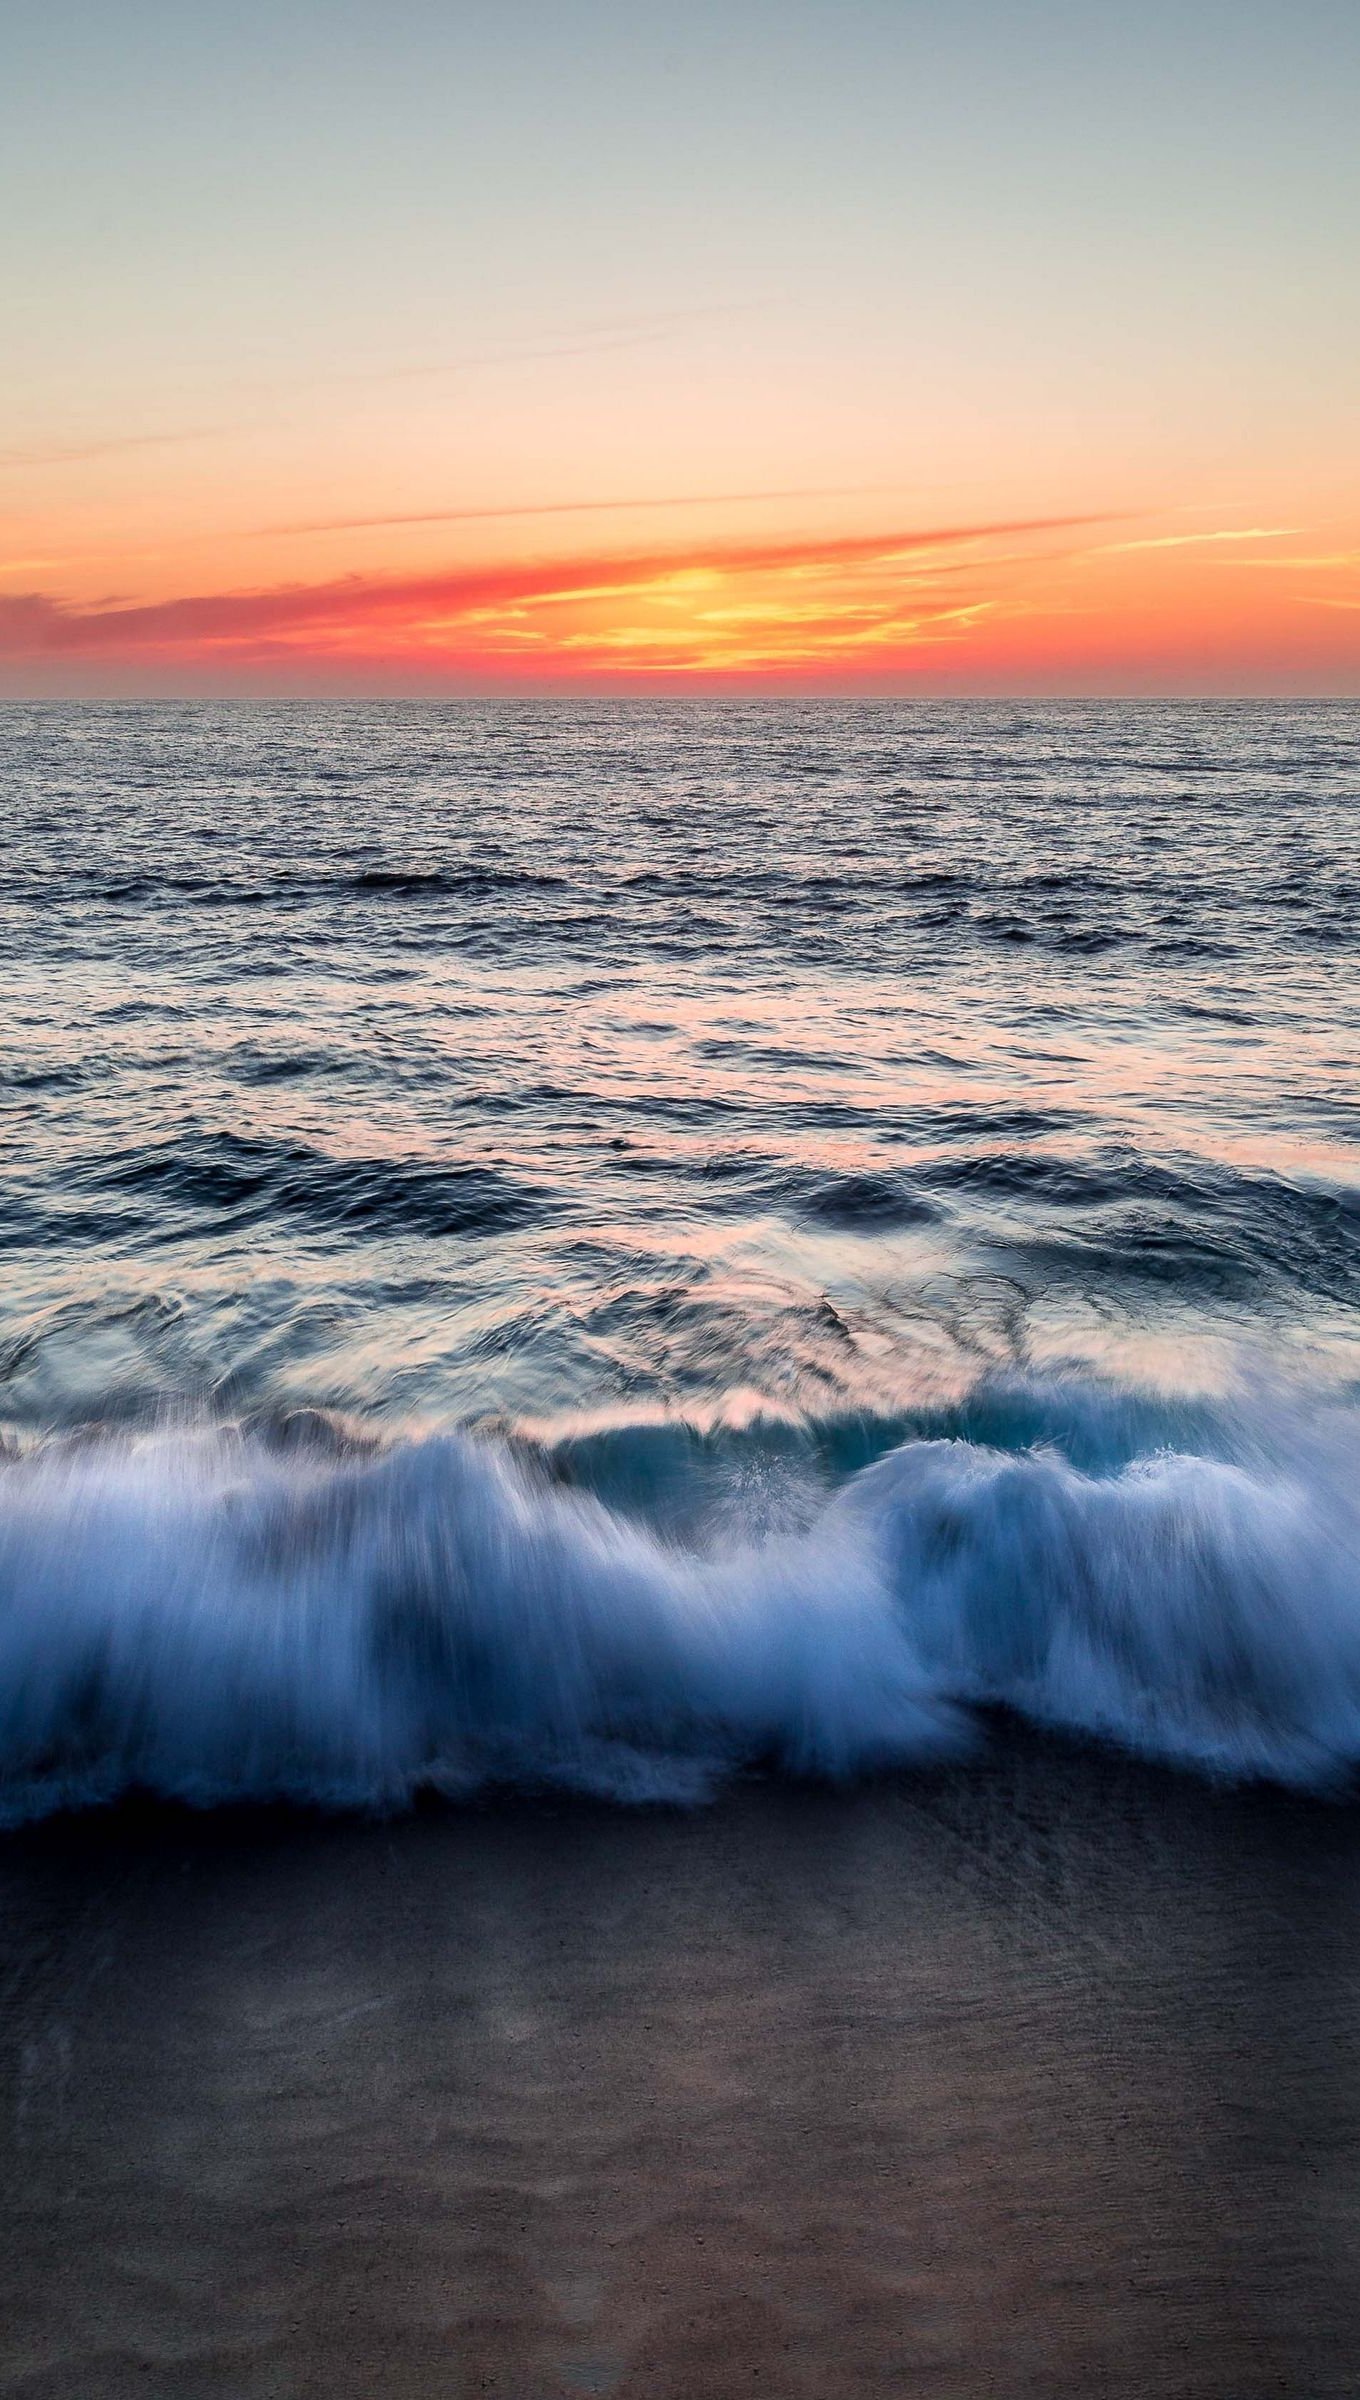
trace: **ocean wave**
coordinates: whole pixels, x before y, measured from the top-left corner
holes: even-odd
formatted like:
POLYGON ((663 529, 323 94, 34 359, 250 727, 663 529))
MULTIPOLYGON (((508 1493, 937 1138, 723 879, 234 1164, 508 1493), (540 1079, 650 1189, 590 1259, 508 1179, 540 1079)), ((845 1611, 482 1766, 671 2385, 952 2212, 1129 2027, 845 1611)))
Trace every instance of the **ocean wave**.
MULTIPOLYGON (((504 1232, 528 1221, 545 1206, 545 1193, 496 1164, 401 1157, 332 1156, 303 1141, 217 1131, 186 1132, 171 1141, 146 1143, 74 1163, 60 1207, 60 1228, 67 1239, 98 1241, 137 1230, 164 1237, 167 1227, 200 1220, 235 1228, 297 1218, 320 1230, 362 1235, 504 1232)), ((38 1240, 50 1231, 37 1210, 15 1210, 16 1227, 38 1240)))
POLYGON ((832 1778, 935 1759, 966 1743, 989 1708, 1232 1776, 1343 1786, 1360 1752, 1360 1419, 1355 1408, 1177 1418, 1182 1448, 1157 1446, 1150 1402, 1067 1393, 1003 1397, 969 1432, 912 1434, 815 1495, 797 1522, 756 1534, 735 1474, 703 1537, 673 1542, 593 1491, 563 1483, 570 1456, 456 1435, 374 1449, 302 1421, 281 1441, 264 1426, 47 1445, 0 1467, 0 1815, 11 1822, 140 1790, 204 1805, 289 1798, 324 1806, 398 1809, 425 1788, 460 1795, 489 1785, 568 1786, 625 1799, 695 1800, 743 1765, 832 1778))
MULTIPOLYGON (((213 907, 257 906, 264 903, 349 897, 483 897, 501 891, 511 896, 563 887, 568 879, 554 872, 473 860, 433 865, 376 865, 320 873, 265 865, 247 877, 163 870, 109 875, 97 868, 68 868, 65 885, 73 898, 96 905, 177 906, 187 903, 213 907)), ((51 901, 51 868, 32 873, 10 863, 0 875, 0 887, 8 898, 46 905, 51 901)))

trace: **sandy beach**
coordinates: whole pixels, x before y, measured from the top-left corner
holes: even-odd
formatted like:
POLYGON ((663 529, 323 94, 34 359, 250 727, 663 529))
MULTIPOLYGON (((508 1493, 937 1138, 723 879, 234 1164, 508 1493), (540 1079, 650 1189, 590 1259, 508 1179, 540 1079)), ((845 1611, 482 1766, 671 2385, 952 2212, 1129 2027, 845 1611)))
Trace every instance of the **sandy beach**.
POLYGON ((0 2312, 0 2392, 30 2399, 413 2400, 484 2392, 518 2400, 879 2395, 1345 2395, 1360 2354, 1357 1936, 1360 1830, 1351 1811, 1265 1792, 1235 1792, 1005 1730, 975 1764, 837 1793, 754 1783, 693 1814, 515 1802, 382 1824, 126 1809, 7 1836, 0 1858, 4 1934, 3 2109, 8 2218, 0 2312))

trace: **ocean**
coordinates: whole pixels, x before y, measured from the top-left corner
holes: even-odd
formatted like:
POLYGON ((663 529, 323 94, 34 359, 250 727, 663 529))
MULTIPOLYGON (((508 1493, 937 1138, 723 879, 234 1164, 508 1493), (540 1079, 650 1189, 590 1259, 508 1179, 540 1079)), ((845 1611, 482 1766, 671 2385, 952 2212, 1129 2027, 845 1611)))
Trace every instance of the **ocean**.
POLYGON ((1360 707, 1311 704, 664 704, 12 707, 0 713, 0 1239, 0 2393, 7 2400, 883 2400, 1353 2400, 1360 2343, 1360 1814, 1351 1803, 1360 1739, 1360 707))
POLYGON ((998 1710, 1223 1774, 1336 1787, 1360 1751, 1360 708, 1312 703, 636 703, 8 707, 0 718, 7 837, 0 865, 3 1313, 0 1323, 0 1811, 9 1822, 128 1792, 398 1809, 422 1793, 569 1786, 626 1800, 696 1800, 749 1770, 836 1777, 966 1750, 998 1710))

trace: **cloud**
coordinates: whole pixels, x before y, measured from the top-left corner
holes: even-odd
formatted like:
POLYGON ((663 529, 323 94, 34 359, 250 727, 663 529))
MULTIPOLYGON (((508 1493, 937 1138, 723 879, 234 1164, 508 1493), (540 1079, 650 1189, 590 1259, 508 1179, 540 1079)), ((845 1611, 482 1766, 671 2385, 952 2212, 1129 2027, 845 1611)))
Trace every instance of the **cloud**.
POLYGON ((22 469, 54 467, 85 462, 139 450, 193 443, 213 438, 216 428, 197 428, 109 437, 84 442, 51 444, 14 448, 0 452, 0 469, 22 469))
MULTIPOLYGON (((866 574, 877 577, 894 608, 906 583, 921 582, 992 539, 1045 535, 1100 521, 1090 516, 1051 516, 946 526, 893 528, 839 537, 656 548, 624 554, 593 553, 543 561, 466 566, 419 577, 382 578, 352 575, 316 583, 191 595, 146 603, 114 602, 74 605, 40 593, 0 599, 0 651, 8 655, 245 650, 262 643, 316 644, 333 653, 338 641, 384 647, 411 637, 453 645, 460 632, 484 641, 487 621, 497 621, 502 635, 529 611, 550 608, 588 612, 594 604, 669 607, 692 623, 700 596, 738 579, 776 578, 783 588, 866 574)), ((776 627, 782 612, 770 601, 761 612, 776 627)), ((599 623, 592 639, 618 639, 599 623)))
POLYGON ((641 313, 473 353, 379 368, 345 369, 289 380, 293 387, 326 383, 386 383, 449 376, 648 347, 667 340, 693 323, 750 313, 751 303, 734 302, 708 304, 664 312, 641 313))
POLYGON ((255 529, 258 536, 307 535, 429 524, 484 522, 635 511, 662 511, 690 507, 713 507, 777 501, 874 496, 883 486, 794 487, 681 495, 652 495, 487 507, 468 507, 281 523, 255 529))
POLYGON ((1237 558, 1215 562, 1235 569, 1304 570, 1350 570, 1360 566, 1360 548, 1345 551, 1306 555, 1289 554, 1258 558, 1237 558))
MULTIPOLYGON (((251 381, 245 391, 268 394, 353 384, 358 385, 417 381, 646 347, 665 341, 692 324, 751 312, 751 303, 733 302, 622 317, 478 352, 383 367, 325 369, 318 373, 251 381)), ((218 426, 152 431, 64 442, 47 442, 0 449, 0 471, 52 468, 115 457, 122 453, 203 441, 231 434, 231 428, 218 426)), ((305 527, 287 530, 327 530, 305 527)))
POLYGON ((1140 551, 1157 550, 1223 543, 1254 542, 1284 538, 1300 533, 1300 527, 1252 528, 1226 529, 1167 535, 1103 545, 1097 555, 1114 555, 1140 551))
POLYGON ((61 623, 62 613, 59 604, 44 596, 35 594, 0 595, 0 655, 25 655, 50 647, 53 631, 61 623))

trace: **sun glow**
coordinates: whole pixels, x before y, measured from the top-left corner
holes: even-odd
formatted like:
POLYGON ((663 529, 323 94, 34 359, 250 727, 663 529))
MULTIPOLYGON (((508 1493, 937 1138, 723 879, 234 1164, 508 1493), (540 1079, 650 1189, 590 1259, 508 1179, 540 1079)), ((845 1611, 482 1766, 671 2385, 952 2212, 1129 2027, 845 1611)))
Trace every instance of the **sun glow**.
POLYGON ((589 685, 863 682, 1099 678, 1113 658, 1155 670, 1178 652, 1195 663, 1237 655, 1252 670, 1308 648, 1304 628, 1332 619, 1341 628, 1328 665, 1354 636, 1346 619, 1360 597, 1360 550, 1304 544, 1281 551, 1287 528, 1213 526, 1107 538, 1113 508, 1104 521, 1079 518, 974 523, 520 560, 505 558, 413 575, 371 574, 148 599, 66 601, 41 593, 0 590, 0 658, 12 671, 101 678, 113 687, 151 677, 254 680, 286 688, 329 670, 399 686, 565 680, 589 685), (1269 566, 1272 575, 1226 574, 1224 569, 1269 566))

